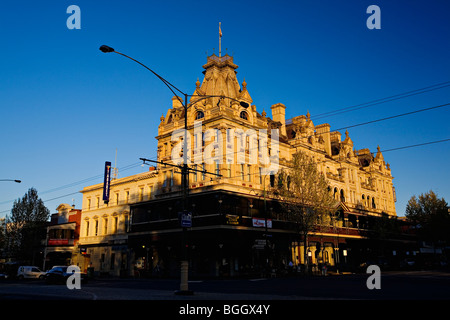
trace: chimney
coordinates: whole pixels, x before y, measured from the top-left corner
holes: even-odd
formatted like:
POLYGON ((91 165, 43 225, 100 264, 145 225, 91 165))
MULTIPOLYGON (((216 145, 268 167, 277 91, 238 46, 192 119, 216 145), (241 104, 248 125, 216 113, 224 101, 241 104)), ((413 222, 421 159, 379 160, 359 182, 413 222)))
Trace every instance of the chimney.
POLYGON ((277 122, 279 122, 282 124, 281 129, 280 136, 286 136, 286 132, 285 115, 285 111, 286 107, 282 103, 278 103, 276 104, 271 106, 272 114, 272 119, 277 122))
POLYGON ((325 150, 330 157, 332 155, 331 148, 330 126, 328 123, 323 123, 325 124, 321 124, 315 127, 316 130, 316 134, 318 134, 322 136, 324 140, 325 144, 325 150))

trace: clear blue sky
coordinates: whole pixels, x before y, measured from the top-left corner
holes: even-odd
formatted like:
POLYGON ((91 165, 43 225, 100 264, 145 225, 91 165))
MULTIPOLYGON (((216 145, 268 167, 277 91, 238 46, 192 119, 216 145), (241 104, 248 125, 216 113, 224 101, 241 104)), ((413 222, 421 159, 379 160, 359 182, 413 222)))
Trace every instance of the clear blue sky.
MULTIPOLYGON (((160 116, 171 106, 172 93, 154 75, 135 63, 116 54, 103 54, 98 49, 101 44, 106 44, 139 60, 188 93, 194 92, 196 78, 203 79, 202 68, 208 54, 218 53, 218 22, 222 22, 222 49, 234 57, 240 83, 244 78, 259 113, 263 108, 270 114, 270 105, 280 102, 286 105, 287 118, 310 112, 313 119, 315 115, 450 81, 450 2, 446 0, 386 1, 374 0, 322 1, 68 1, 3 1, 0 13, 0 148, 0 179, 21 179, 23 183, 0 182, 0 218, 10 212, 12 200, 22 197, 30 187, 35 187, 52 213, 60 203, 73 203, 81 209, 82 194, 71 195, 87 185, 102 182, 104 161, 114 161, 116 147, 118 151, 118 164, 120 177, 148 170, 138 165, 140 157, 155 157, 157 128, 160 116), (381 8, 381 30, 368 30, 366 8, 373 3, 381 8), (81 8, 81 29, 68 30, 66 8, 73 4, 81 8)), ((396 213, 402 217, 409 197, 432 190, 450 202, 450 142, 436 144, 384 153, 385 160, 390 163, 397 193, 396 213)), ((450 111, 448 107, 349 129, 356 149, 367 148, 374 152, 379 144, 382 150, 450 138, 449 121, 450 111)), ((441 89, 353 111, 315 120, 314 124, 329 123, 333 129, 450 102, 450 86, 441 89)))

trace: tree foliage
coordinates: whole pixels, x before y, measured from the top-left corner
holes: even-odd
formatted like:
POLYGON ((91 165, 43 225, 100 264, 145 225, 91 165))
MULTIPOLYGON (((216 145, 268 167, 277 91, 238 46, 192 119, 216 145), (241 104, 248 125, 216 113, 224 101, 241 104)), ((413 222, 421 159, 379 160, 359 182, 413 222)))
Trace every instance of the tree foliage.
POLYGON ((34 188, 30 188, 24 196, 20 199, 15 200, 11 210, 11 214, 6 217, 6 234, 8 250, 9 254, 21 258, 28 258, 29 253, 37 235, 36 230, 48 220, 51 212, 45 206, 42 200, 38 196, 37 190, 34 188))
POLYGON ((337 202, 334 198, 329 190, 329 185, 323 173, 318 171, 317 164, 310 156, 300 151, 293 155, 291 166, 286 169, 282 169, 278 176, 278 181, 276 189, 285 216, 287 220, 292 221, 296 224, 298 233, 303 236, 305 261, 307 261, 308 234, 314 230, 315 226, 322 218, 326 213, 332 213, 336 210, 337 202))
POLYGON ((406 217, 417 225, 419 231, 419 235, 425 239, 423 240, 436 241, 443 241, 450 242, 450 215, 448 211, 448 204, 444 198, 438 198, 437 194, 430 190, 428 193, 420 194, 417 198, 415 195, 411 197, 406 206, 406 217))

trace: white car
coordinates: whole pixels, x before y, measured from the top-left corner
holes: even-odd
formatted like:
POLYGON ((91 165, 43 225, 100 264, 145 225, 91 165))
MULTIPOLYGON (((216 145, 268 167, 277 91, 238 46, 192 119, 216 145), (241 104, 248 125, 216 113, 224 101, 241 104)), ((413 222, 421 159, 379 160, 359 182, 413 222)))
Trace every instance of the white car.
POLYGON ((44 279, 45 277, 46 272, 45 272, 34 266, 21 266, 18 268, 17 277, 19 279, 44 279))

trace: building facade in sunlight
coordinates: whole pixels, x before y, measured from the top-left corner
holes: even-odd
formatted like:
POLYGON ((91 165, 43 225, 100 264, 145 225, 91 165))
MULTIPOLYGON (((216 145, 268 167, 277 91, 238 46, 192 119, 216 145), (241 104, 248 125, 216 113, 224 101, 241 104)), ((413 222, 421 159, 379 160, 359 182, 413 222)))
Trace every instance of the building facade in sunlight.
POLYGON ((256 273, 268 267, 272 270, 280 270, 291 262, 294 266, 303 264, 302 245, 298 237, 281 214, 281 208, 273 193, 278 170, 289 165, 292 155, 301 150, 312 156, 321 172, 326 175, 332 193, 339 204, 336 208, 337 217, 332 224, 320 226, 311 234, 308 250, 312 265, 356 264, 366 259, 372 239, 370 235, 380 219, 396 220, 395 191, 390 167, 380 150, 373 152, 368 149, 356 150, 349 132, 335 132, 328 123, 314 124, 308 112, 289 119, 285 117, 287 106, 280 103, 269 106, 254 106, 246 81, 239 82, 236 76, 238 67, 229 54, 221 57, 213 54, 206 59, 203 81, 197 80, 186 112, 181 102, 184 98, 174 97, 170 108, 164 111, 157 129, 157 167, 151 171, 111 181, 111 199, 107 205, 101 199, 103 183, 83 188, 83 205, 79 246, 83 256, 83 268, 90 266, 100 273, 135 275, 179 275, 179 262, 183 249, 179 213, 185 208, 192 213, 192 227, 188 228, 187 242, 191 273, 202 275, 230 276, 256 273), (176 163, 186 155, 190 167, 187 204, 183 202, 180 168, 169 165, 176 163), (188 145, 187 156, 182 148, 185 138, 188 145), (185 116, 187 120, 188 134, 184 134, 185 116))
POLYGON ((127 242, 130 225, 130 204, 153 200, 157 179, 157 174, 155 170, 150 171, 118 179, 112 179, 110 187, 110 200, 107 204, 102 200, 103 188, 103 183, 86 187, 82 190, 83 196, 82 214, 79 239, 77 264, 85 273, 90 267, 98 274, 106 274, 115 276, 128 275, 132 261, 127 242))

